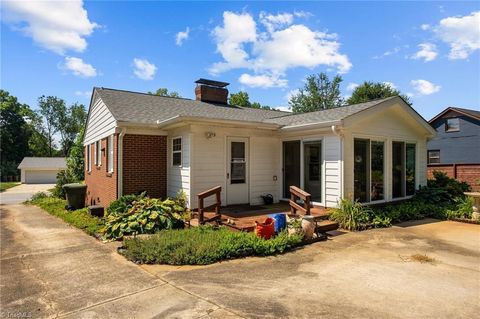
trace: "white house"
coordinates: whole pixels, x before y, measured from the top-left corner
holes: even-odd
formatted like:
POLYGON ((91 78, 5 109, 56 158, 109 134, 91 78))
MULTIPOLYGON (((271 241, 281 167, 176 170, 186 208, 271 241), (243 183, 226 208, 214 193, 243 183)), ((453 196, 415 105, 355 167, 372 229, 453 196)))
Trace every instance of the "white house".
POLYGON ((95 88, 92 95, 84 142, 86 149, 86 179, 90 202, 107 204, 118 196, 145 190, 154 196, 173 196, 182 189, 187 195, 192 209, 197 207, 196 194, 215 186, 222 185, 222 205, 249 203, 253 205, 262 203, 261 195, 272 194, 275 201, 288 198, 289 185, 298 186, 311 194, 315 205, 334 207, 341 197, 356 198, 363 202, 378 203, 407 198, 421 185, 426 184, 427 169, 426 158, 426 142, 436 134, 428 123, 399 96, 320 111, 300 114, 227 105, 226 83, 200 79, 197 83, 195 100, 155 96, 141 93, 101 88, 95 88))

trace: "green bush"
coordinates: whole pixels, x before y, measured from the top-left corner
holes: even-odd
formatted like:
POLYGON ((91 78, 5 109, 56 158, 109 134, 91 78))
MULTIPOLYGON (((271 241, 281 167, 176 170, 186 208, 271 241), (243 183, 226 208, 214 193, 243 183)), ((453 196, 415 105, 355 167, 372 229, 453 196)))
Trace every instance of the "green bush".
POLYGON ((473 198, 469 197, 464 197, 466 198, 458 198, 456 204, 455 208, 447 210, 446 213, 446 217, 449 219, 471 219, 472 217, 474 201, 473 198))
POLYGON ((78 182, 78 180, 71 174, 70 174, 68 170, 61 170, 57 175, 56 184, 52 192, 52 195, 59 198, 65 199, 66 197, 65 191, 63 190, 63 186, 67 184, 78 182))
POLYGON ((142 199, 146 196, 146 192, 144 192, 139 195, 126 195, 122 196, 118 199, 110 203, 109 207, 107 209, 107 215, 113 213, 119 214, 126 213, 132 206, 134 201, 137 201, 142 199))
POLYGON ((45 192, 37 192, 31 197, 30 202, 35 202, 43 199, 48 198, 51 196, 45 192))
POLYGON ((456 198, 465 198, 464 192, 467 192, 471 190, 470 186, 466 182, 461 182, 449 177, 445 173, 438 171, 434 171, 433 174, 434 178, 427 181, 427 187, 421 187, 415 194, 414 199, 437 205, 448 205, 455 204, 456 198))
POLYGON ((357 201, 353 201, 346 199, 341 199, 338 208, 333 209, 332 213, 330 215, 330 219, 339 223, 342 228, 353 231, 356 230, 361 230, 367 228, 370 221, 371 210, 368 206, 364 206, 357 201))
MULTIPOLYGON (((121 239, 124 235, 139 234, 151 234, 163 229, 181 228, 184 227, 184 223, 181 219, 182 215, 186 210, 184 202, 172 199, 163 200, 145 197, 142 197, 137 200, 133 200, 127 207, 126 212, 118 202, 117 210, 112 209, 106 218, 105 239, 121 239)), ((133 198, 125 198, 124 203, 125 203, 133 198)))
POLYGON ((147 238, 132 238, 123 240, 126 249, 123 254, 130 260, 140 263, 153 263, 179 265, 201 265, 210 264, 222 260, 256 255, 264 256, 282 253, 302 243, 303 234, 290 235, 285 231, 269 240, 264 240, 253 233, 241 232, 233 232, 223 227, 216 229, 210 226, 203 226, 180 230, 164 230, 147 238))

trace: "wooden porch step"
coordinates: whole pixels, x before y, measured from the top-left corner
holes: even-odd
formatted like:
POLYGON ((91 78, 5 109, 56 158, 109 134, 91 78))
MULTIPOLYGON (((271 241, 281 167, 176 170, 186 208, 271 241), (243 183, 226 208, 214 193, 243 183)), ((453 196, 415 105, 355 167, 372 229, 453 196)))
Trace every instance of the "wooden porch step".
POLYGON ((324 233, 325 232, 336 230, 339 228, 339 224, 336 222, 328 220, 323 220, 318 222, 317 223, 316 228, 316 232, 324 233))

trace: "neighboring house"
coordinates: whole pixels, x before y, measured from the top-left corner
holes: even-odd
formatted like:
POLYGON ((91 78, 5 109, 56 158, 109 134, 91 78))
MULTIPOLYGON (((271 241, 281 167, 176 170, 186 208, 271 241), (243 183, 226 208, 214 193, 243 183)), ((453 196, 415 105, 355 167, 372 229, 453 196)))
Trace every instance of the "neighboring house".
POLYGON ((47 184, 56 183, 56 177, 59 172, 66 169, 66 159, 62 157, 25 157, 17 168, 21 170, 21 182, 27 184, 47 184))
POLYGON ((289 185, 297 185, 311 194, 314 204, 329 207, 335 206, 341 197, 357 198, 364 202, 382 202, 405 198, 411 195, 418 186, 426 184, 426 140, 436 135, 431 126, 400 97, 393 97, 350 106, 302 114, 240 107, 227 104, 227 83, 200 79, 195 90, 196 100, 174 98, 103 88, 94 88, 85 131, 87 200, 89 204, 100 204, 106 206, 121 195, 147 191, 151 197, 175 196, 179 191, 185 191, 191 208, 197 208, 196 194, 218 185, 222 187, 222 205, 245 204, 257 205, 262 203, 261 195, 272 194, 275 202, 289 197, 289 185))
POLYGON ((427 156, 429 176, 431 176, 435 170, 443 171, 450 176, 468 182, 475 190, 480 190, 480 111, 453 107, 448 107, 443 111, 429 121, 430 125, 437 131, 437 136, 428 142, 428 149, 427 156))

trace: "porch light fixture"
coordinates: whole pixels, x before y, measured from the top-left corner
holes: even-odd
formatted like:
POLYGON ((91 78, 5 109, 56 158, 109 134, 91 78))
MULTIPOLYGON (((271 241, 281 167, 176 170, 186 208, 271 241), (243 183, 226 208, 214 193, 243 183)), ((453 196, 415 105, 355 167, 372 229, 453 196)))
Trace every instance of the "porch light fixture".
POLYGON ((205 137, 208 139, 212 138, 216 136, 216 133, 215 132, 207 131, 209 132, 205 132, 205 137))

